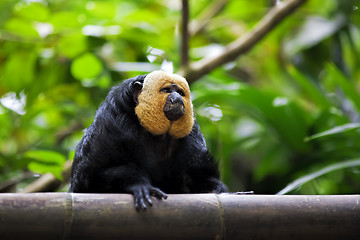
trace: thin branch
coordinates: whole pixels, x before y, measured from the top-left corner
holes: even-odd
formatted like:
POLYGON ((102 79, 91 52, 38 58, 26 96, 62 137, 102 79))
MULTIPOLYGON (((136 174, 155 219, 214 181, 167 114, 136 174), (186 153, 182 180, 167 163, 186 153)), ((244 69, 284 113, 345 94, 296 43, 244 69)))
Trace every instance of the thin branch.
POLYGON ((183 69, 187 69, 187 68, 189 64, 189 36, 188 32, 189 12, 189 5, 188 0, 182 0, 182 23, 181 42, 181 60, 180 67, 183 69))
POLYGON ((283 20, 299 7, 307 1, 305 0, 287 0, 289 1, 281 2, 283 4, 276 4, 263 18, 252 30, 247 33, 225 47, 224 51, 217 56, 213 57, 206 57, 190 65, 190 67, 184 71, 178 73, 185 77, 190 84, 213 70, 218 67, 224 64, 234 60, 243 54, 247 52, 256 44, 261 40, 274 28, 283 20))
POLYGON ((57 179, 54 175, 50 173, 47 173, 43 175, 38 179, 32 183, 27 186, 27 187, 20 192, 24 193, 43 192, 49 192, 54 191, 60 186, 61 182, 61 181, 57 179))
POLYGON ((67 137, 71 136, 74 132, 84 129, 84 126, 81 121, 76 121, 66 128, 60 130, 55 134, 56 138, 56 144, 58 145, 62 143, 67 137))
POLYGON ((35 175, 31 172, 24 172, 22 175, 15 178, 9 180, 5 182, 0 183, 0 193, 15 191, 16 189, 16 185, 21 182, 27 179, 33 178, 34 176, 35 175))
POLYGON ((220 13, 224 8, 228 2, 230 0, 214 0, 211 5, 204 10, 197 19, 190 22, 189 27, 189 35, 192 36, 196 35, 199 32, 203 30, 213 17, 220 13))

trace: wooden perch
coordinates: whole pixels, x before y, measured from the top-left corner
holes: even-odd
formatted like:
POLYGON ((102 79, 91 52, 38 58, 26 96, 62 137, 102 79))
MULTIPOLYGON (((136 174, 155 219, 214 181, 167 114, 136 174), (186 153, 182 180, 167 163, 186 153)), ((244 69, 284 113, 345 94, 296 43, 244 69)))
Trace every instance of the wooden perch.
POLYGON ((185 77, 190 84, 202 77, 216 68, 224 64, 232 61, 248 51, 262 39, 275 27, 284 19, 292 13, 296 9, 306 2, 306 0, 288 0, 276 4, 264 17, 253 29, 239 38, 233 42, 226 46, 223 52, 216 56, 206 57, 198 61, 193 63, 187 68, 180 69, 179 74, 185 77))
POLYGON ((2 240, 25 239, 137 239, 141 238, 152 239, 290 239, 360 239, 360 195, 328 196, 302 196, 290 195, 286 196, 213 194, 195 194, 169 195, 167 200, 154 200, 154 205, 145 212, 135 212, 132 195, 123 194, 81 194, 59 193, 33 193, 31 194, 0 194, 0 235, 2 240))

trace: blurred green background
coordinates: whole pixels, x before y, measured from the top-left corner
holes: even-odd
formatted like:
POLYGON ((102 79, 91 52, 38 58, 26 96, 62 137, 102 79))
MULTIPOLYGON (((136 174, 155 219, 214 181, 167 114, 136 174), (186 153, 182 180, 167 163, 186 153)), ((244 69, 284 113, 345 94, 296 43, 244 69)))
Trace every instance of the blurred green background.
MULTIPOLYGON (((360 70, 360 0, 330 0, 324 1, 308 0, 306 4, 290 15, 247 54, 214 70, 191 85, 192 95, 196 116, 211 152, 219 160, 222 179, 232 191, 252 190, 256 193, 277 193, 308 194, 348 194, 360 192, 360 100, 359 90, 360 70)), ((1 0, 0 5, 0 191, 20 191, 42 174, 51 173, 61 180, 66 160, 72 159, 74 148, 82 136, 82 130, 91 124, 96 110, 105 97, 110 87, 130 77, 162 68, 178 70, 180 61, 181 1, 119 0, 77 1, 63 0, 1 0), (13 188, 4 188, 10 184, 13 188)), ((190 59, 194 61, 221 50, 227 44, 246 33, 270 10, 273 0, 257 0, 249 1, 229 0, 222 11, 211 19, 203 30, 190 38, 190 59)), ((193 22, 215 1, 190 0, 190 17, 193 22)), ((68 186, 65 182, 58 191, 66 191, 68 186)))

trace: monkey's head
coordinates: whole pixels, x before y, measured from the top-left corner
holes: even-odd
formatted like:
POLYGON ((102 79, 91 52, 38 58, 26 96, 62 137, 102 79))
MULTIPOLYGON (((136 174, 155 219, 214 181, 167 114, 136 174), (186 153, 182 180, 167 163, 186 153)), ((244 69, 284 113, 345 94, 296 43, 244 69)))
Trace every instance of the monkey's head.
POLYGON ((150 132, 155 135, 159 135, 167 133, 176 138, 182 138, 191 132, 194 122, 193 113, 193 109, 190 97, 190 91, 187 81, 182 77, 175 74, 171 74, 161 71, 154 71, 147 75, 142 83, 140 82, 134 82, 136 88, 140 89, 137 99, 137 105, 135 108, 135 112, 142 126, 146 128, 150 132))

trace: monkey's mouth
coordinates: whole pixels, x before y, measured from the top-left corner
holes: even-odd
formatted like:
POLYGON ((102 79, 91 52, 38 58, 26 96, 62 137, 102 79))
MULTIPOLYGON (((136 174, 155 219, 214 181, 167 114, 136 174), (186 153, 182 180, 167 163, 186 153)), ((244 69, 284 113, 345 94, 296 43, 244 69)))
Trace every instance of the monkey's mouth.
POLYGON ((176 102, 172 104, 165 104, 164 108, 163 110, 166 117, 169 121, 175 121, 182 117, 185 113, 185 108, 183 103, 181 102, 176 102))

